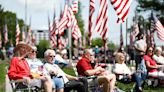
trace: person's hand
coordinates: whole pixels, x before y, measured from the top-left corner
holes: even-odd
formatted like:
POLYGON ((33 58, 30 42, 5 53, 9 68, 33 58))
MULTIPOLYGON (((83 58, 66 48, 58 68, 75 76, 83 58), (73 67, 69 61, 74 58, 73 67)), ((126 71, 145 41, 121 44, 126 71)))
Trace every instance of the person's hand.
POLYGON ((42 77, 38 78, 44 81, 48 80, 49 79, 45 76, 40 76, 42 77))
POLYGON ((23 77, 25 83, 29 84, 31 80, 31 78, 29 77, 23 77))
POLYGON ((49 73, 54 76, 55 76, 59 73, 56 71, 50 71, 49 73))

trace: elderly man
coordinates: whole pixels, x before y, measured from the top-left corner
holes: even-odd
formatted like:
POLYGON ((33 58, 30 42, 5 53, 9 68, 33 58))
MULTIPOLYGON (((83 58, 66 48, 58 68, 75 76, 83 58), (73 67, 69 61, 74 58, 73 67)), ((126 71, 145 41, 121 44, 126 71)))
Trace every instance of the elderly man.
POLYGON ((116 76, 113 74, 106 73, 105 69, 101 68, 102 67, 97 67, 93 68, 90 63, 92 61, 92 57, 93 53, 91 49, 86 49, 84 52, 84 54, 82 58, 83 59, 78 60, 80 61, 78 62, 76 68, 77 66, 77 70, 80 76, 88 76, 97 75, 98 77, 98 83, 99 85, 103 85, 103 92, 113 92, 115 86, 116 76))
POLYGON ((52 77, 54 81, 55 84, 58 85, 62 85, 61 81, 56 82, 54 79, 54 78, 58 77, 62 77, 64 82, 64 92, 69 92, 73 89, 78 91, 76 92, 87 92, 88 88, 87 90, 88 83, 87 85, 87 80, 85 79, 83 79, 69 75, 63 72, 58 65, 54 64, 55 51, 50 49, 49 49, 45 51, 44 56, 46 61, 45 65, 44 65, 47 70, 48 70, 51 75, 53 75, 52 77))

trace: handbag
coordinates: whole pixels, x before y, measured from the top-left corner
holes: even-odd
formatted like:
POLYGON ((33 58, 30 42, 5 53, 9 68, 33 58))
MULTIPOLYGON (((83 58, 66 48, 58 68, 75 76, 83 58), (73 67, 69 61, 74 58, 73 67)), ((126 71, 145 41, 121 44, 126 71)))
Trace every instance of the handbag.
POLYGON ((126 83, 127 83, 127 84, 131 82, 131 80, 128 75, 129 74, 124 74, 122 80, 121 78, 121 82, 126 83))

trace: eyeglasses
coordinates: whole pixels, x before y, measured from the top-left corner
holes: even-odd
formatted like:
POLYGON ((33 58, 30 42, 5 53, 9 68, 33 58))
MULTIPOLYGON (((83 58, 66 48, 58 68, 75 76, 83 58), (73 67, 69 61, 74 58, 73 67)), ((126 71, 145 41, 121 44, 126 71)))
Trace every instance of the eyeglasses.
POLYGON ((54 56, 48 56, 51 57, 56 57, 54 56))
POLYGON ((149 52, 153 52, 153 50, 148 50, 149 52))
POLYGON ((36 53, 38 52, 33 50, 32 53, 36 53))

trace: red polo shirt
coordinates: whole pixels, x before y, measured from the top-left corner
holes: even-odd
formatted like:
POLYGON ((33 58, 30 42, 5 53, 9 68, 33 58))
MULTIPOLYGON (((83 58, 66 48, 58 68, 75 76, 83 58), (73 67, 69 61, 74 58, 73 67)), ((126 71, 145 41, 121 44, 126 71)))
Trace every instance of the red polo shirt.
MULTIPOLYGON (((149 56, 148 55, 144 55, 144 57, 143 57, 145 61, 146 62, 148 62, 151 63, 149 64, 153 66, 157 65, 155 61, 149 56)), ((157 71, 157 69, 148 68, 148 72, 153 72, 157 71)))
POLYGON ((25 59, 21 60, 17 57, 13 57, 10 63, 10 68, 9 66, 8 74, 9 78, 14 80, 21 79, 24 77, 30 77, 30 69, 28 64, 26 60, 25 59))
POLYGON ((89 60, 85 57, 82 57, 82 59, 78 61, 77 66, 76 64, 78 74, 81 76, 89 76, 84 73, 86 70, 90 70, 93 69, 91 65, 89 60))

